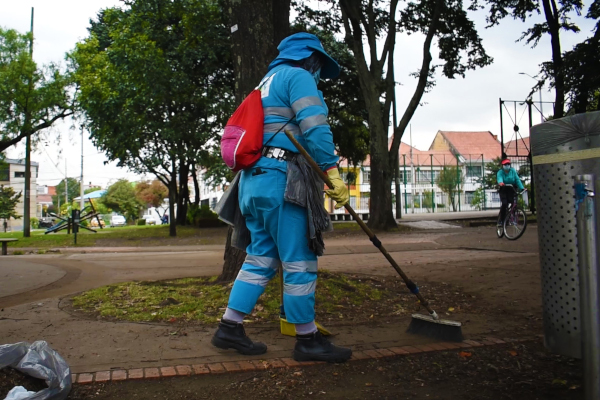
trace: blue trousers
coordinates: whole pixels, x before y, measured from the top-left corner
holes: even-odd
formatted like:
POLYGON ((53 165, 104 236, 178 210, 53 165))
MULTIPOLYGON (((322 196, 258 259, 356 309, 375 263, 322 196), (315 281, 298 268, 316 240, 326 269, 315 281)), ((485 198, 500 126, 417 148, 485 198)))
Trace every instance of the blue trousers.
POLYGON ((251 312, 270 279, 274 277, 280 264, 283 268, 284 288, 284 304, 287 320, 293 324, 311 323, 315 317, 314 306, 317 275, 317 256, 308 248, 306 209, 284 201, 284 193, 286 185, 286 173, 278 169, 260 169, 252 168, 242 172, 239 197, 240 207, 251 235, 251 243, 247 248, 247 256, 231 291, 228 308, 247 314, 251 312))

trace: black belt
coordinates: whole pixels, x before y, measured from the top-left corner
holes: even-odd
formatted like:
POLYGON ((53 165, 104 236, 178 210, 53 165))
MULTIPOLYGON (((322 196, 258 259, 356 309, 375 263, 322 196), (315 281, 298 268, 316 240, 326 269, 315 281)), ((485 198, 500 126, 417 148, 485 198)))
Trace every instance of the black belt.
POLYGON ((299 154, 285 149, 274 147, 264 147, 262 153, 264 157, 276 159, 280 161, 291 161, 299 154))

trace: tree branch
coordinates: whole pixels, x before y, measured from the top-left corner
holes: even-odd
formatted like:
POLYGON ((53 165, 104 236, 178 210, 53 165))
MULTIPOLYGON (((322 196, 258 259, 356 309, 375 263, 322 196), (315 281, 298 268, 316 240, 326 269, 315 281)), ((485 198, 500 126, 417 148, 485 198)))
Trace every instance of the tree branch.
POLYGON ((423 45, 423 59, 417 86, 409 104, 403 115, 398 127, 394 128, 394 136, 390 150, 390 160, 393 161, 393 156, 398 153, 401 139, 404 132, 416 110, 424 93, 429 75, 430 66, 432 58, 430 51, 431 44, 434 36, 435 36, 440 18, 444 0, 436 0, 433 16, 429 25, 426 39, 423 45))

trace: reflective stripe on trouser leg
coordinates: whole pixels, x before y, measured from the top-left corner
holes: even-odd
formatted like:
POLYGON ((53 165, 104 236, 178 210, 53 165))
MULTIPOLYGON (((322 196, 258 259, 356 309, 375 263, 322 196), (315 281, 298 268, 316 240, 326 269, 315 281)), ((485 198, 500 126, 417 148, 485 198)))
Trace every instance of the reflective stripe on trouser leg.
POLYGON ((317 276, 317 272, 289 272, 284 270, 284 305, 287 321, 296 324, 303 324, 311 322, 315 319, 315 293, 317 276))
POLYGON ((284 203, 279 213, 277 245, 284 272, 284 308, 288 322, 296 324, 310 323, 315 317, 315 293, 318 263, 316 255, 309 249, 307 236, 308 222, 306 209, 291 203, 284 203))
POLYGON ((280 262, 274 258, 252 255, 248 255, 234 283, 229 300, 228 307, 234 310, 247 314, 251 313, 258 299, 263 292, 270 279, 274 277, 280 262))

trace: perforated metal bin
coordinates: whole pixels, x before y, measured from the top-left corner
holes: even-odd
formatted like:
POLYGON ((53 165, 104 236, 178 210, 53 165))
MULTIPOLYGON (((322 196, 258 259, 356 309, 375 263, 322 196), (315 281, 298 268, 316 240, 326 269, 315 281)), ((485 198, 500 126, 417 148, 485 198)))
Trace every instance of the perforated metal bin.
POLYGON ((581 335, 577 245, 575 205, 573 183, 574 176, 589 173, 600 175, 600 111, 550 121, 531 128, 531 146, 533 158, 533 169, 536 188, 536 200, 542 285, 545 344, 550 351, 573 357, 581 358, 581 335))

